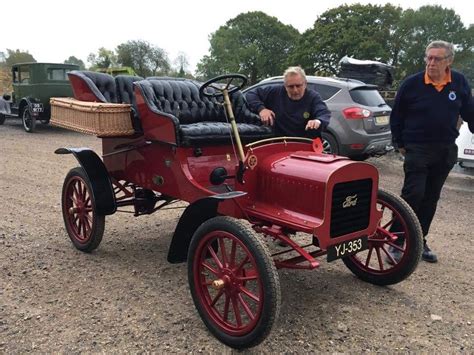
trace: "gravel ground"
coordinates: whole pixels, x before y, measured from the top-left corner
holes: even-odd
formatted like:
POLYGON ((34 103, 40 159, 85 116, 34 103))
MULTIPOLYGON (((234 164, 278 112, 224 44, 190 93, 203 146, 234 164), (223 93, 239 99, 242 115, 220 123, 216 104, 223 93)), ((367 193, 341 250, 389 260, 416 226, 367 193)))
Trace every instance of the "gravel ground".
MULTIPOLYGON (((174 352, 235 353, 218 341, 207 331, 195 309, 189 292, 185 264, 173 265, 166 262, 168 246, 180 212, 171 210, 137 218, 130 214, 119 213, 107 217, 104 238, 99 248, 91 254, 82 253, 73 248, 64 229, 61 213, 60 196, 63 180, 70 168, 78 166, 73 156, 57 156, 52 152, 60 146, 88 146, 100 153, 100 139, 39 124, 37 134, 28 134, 23 131, 20 121, 8 120, 0 129, 0 314, 0 353, 59 353, 174 352)), ((280 316, 268 339, 247 353, 290 353, 299 352, 346 353, 374 352, 474 353, 474 300, 473 296, 474 246, 472 227, 472 208, 474 192, 474 177, 452 172, 446 183, 429 240, 440 261, 436 264, 420 263, 414 274, 402 283, 388 287, 379 287, 357 280, 341 262, 323 263, 319 269, 311 271, 279 270, 283 301, 280 316)), ((382 187, 399 194, 402 180, 401 160, 395 155, 369 160, 380 169, 382 187)))

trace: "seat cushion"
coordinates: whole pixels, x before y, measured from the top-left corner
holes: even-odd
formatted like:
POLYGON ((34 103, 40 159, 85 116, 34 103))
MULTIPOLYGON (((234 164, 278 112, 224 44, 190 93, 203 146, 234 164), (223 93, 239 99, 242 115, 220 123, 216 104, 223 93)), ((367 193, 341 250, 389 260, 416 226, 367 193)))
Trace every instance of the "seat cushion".
MULTIPOLYGON (((179 133, 181 145, 189 147, 212 145, 231 144, 233 137, 231 139, 231 125, 226 122, 212 122, 206 121, 189 124, 181 124, 179 128, 179 133)), ((237 123, 237 126, 242 143, 245 144, 259 140, 273 137, 272 129, 267 126, 244 123, 237 123)))

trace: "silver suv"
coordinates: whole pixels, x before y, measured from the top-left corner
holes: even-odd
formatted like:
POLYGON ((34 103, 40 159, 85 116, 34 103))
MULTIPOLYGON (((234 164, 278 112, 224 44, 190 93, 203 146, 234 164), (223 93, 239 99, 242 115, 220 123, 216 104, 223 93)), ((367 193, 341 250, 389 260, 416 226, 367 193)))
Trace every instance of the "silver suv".
MULTIPOLYGON (((326 131, 322 133, 325 152, 346 156, 358 160, 363 160, 369 157, 382 155, 392 149, 389 119, 391 110, 379 93, 376 86, 366 84, 360 81, 351 79, 311 76, 307 76, 308 88, 315 90, 319 93, 327 105, 332 114, 330 123, 326 131)), ((242 91, 245 93, 258 87, 283 84, 283 76, 266 79, 242 91)))

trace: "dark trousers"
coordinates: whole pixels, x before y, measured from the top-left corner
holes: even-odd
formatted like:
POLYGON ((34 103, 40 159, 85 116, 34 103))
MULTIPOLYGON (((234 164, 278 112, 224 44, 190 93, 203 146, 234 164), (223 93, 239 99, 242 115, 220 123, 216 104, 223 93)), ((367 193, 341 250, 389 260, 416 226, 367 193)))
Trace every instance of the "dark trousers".
POLYGON ((404 162, 404 168, 405 176, 401 196, 413 209, 419 220, 424 238, 428 234, 437 206, 441 191, 447 177, 457 160, 457 145, 453 143, 451 144, 408 144, 405 146, 406 152, 404 162))

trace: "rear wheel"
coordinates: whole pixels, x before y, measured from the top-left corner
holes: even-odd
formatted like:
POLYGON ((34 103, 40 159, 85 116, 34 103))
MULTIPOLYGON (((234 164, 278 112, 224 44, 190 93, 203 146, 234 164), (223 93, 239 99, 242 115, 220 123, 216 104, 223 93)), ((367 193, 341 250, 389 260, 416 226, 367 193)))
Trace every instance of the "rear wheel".
POLYGON ((95 201, 90 182, 83 168, 77 167, 70 170, 65 179, 62 191, 62 207, 63 217, 66 229, 71 240, 75 247, 80 250, 86 252, 90 252, 98 247, 102 239, 105 225, 105 216, 97 213, 95 201))
POLYGON ((31 114, 28 108, 26 106, 23 110, 22 115, 22 120, 24 128, 26 132, 31 133, 35 131, 36 123, 36 118, 33 116, 31 114))
POLYGON ((337 142, 335 138, 332 134, 325 132, 322 133, 323 147, 323 153, 330 154, 339 154, 339 151, 337 142))
POLYGON ((409 205, 400 197, 388 191, 378 190, 377 207, 383 214, 376 232, 368 238, 369 249, 343 259, 344 264, 357 276, 363 280, 378 285, 388 285, 397 283, 407 278, 416 268, 421 257, 423 242, 421 227, 415 214, 409 205), (394 258, 391 252, 397 250, 398 257, 394 258))
POLYGON ((196 307, 204 323, 214 336, 224 343, 234 348, 245 348, 257 345, 266 338, 278 316, 281 300, 279 278, 268 248, 252 229, 235 219, 228 217, 215 217, 202 224, 195 232, 188 251, 188 277, 192 296, 196 307))

